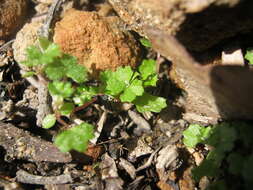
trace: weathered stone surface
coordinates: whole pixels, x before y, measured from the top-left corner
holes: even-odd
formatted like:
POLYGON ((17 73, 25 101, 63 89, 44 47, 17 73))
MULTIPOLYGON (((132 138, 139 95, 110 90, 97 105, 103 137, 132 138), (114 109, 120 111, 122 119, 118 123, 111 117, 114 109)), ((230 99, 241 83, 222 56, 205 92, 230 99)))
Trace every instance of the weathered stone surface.
POLYGON ((55 30, 54 41, 55 42, 60 45, 61 49, 66 53, 76 56, 78 59, 79 63, 84 65, 92 71, 92 73, 96 75, 100 70, 110 69, 114 69, 120 66, 130 65, 133 66, 137 63, 140 57, 139 53, 140 51, 138 44, 130 33, 120 28, 120 20, 116 17, 100 17, 97 13, 93 12, 89 12, 79 11, 72 9, 67 12, 62 20, 56 24, 55 30))
POLYGON ((28 1, 26 0, 0 0, 0 41, 1 39, 3 40, 7 39, 10 35, 14 34, 20 26, 24 23, 25 19, 26 14, 27 16, 28 1))
POLYGON ((226 65, 202 65, 196 62, 179 42, 172 36, 170 36, 163 32, 158 30, 146 29, 146 32, 150 38, 154 49, 173 62, 173 68, 170 74, 171 77, 179 87, 183 89, 186 93, 186 101, 184 105, 185 111, 184 118, 190 122, 197 122, 203 124, 217 123, 219 119, 253 119, 253 104, 251 104, 251 99, 253 95, 253 70, 242 66, 226 65))
MULTIPOLYGON (((13 44, 13 49, 14 57, 17 62, 25 61, 26 59, 26 51, 25 51, 30 45, 34 45, 38 38, 38 33, 37 35, 38 30, 42 25, 42 21, 40 22, 33 22, 25 24, 23 28, 17 33, 16 38, 13 44)), ((21 64, 20 66, 22 66, 21 64)))
POLYGON ((143 30, 145 26, 150 26, 154 28, 157 28, 170 35, 176 35, 177 39, 188 49, 196 51, 202 51, 216 44, 222 40, 233 36, 240 32, 244 32, 253 28, 253 23, 251 22, 253 18, 253 14, 250 8, 253 6, 253 2, 249 0, 194 0, 190 1, 186 0, 115 0, 109 0, 118 14, 131 28, 144 35, 148 35, 143 30))

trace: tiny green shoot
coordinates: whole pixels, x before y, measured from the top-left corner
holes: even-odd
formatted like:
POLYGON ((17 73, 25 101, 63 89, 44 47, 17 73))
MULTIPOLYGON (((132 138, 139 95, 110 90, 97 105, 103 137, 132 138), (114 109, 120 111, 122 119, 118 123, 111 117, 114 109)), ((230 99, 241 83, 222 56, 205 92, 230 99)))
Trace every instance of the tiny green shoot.
POLYGON ((142 45, 149 48, 153 46, 152 45, 150 41, 146 38, 141 38, 140 41, 142 45))
POLYGON ((253 65, 253 54, 252 50, 247 50, 246 55, 245 53, 245 58, 249 63, 249 65, 253 65))
POLYGON ((56 122, 56 118, 54 114, 50 114, 48 115, 43 119, 42 123, 42 127, 46 129, 48 129, 54 126, 56 122))

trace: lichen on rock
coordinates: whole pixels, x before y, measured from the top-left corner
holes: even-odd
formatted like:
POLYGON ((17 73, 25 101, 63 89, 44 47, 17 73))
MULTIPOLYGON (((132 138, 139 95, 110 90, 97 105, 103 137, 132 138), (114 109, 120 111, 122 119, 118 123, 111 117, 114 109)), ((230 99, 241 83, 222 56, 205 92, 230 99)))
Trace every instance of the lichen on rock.
POLYGON ((89 70, 93 76, 97 75, 99 71, 109 69, 115 70, 116 67, 129 65, 134 67, 140 59, 140 49, 138 43, 131 34, 130 32, 123 30, 120 26, 118 17, 101 17, 95 12, 86 12, 72 9, 67 11, 64 17, 60 22, 56 23, 54 38, 55 43, 59 44, 63 52, 70 54, 77 57, 79 63, 85 65, 89 70))

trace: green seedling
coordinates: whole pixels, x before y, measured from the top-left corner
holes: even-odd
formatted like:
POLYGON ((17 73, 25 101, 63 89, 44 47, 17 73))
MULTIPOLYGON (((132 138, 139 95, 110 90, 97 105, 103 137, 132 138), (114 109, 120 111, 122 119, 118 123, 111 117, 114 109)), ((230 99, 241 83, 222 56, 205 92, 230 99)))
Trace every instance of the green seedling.
POLYGON ((76 126, 62 132, 63 133, 58 134, 55 140, 55 143, 59 149, 63 152, 68 152, 71 150, 75 150, 80 152, 84 152, 87 148, 89 140, 93 138, 94 138, 94 127, 91 125, 87 123, 83 123, 81 124, 76 126))
MULTIPOLYGON (((55 124, 57 117, 55 116, 67 116, 71 121, 71 116, 76 111, 81 109, 95 101, 95 96, 104 95, 121 102, 129 102, 134 104, 139 112, 145 112, 149 111, 154 112, 159 112, 167 106, 166 99, 152 95, 146 92, 146 87, 155 87, 158 79, 155 67, 156 63, 153 59, 144 60, 137 70, 133 70, 130 66, 120 67, 115 71, 107 70, 100 73, 100 81, 98 86, 90 86, 85 83, 89 80, 87 69, 83 66, 77 63, 77 59, 72 56, 61 52, 59 46, 51 42, 44 38, 39 39, 39 46, 30 46, 27 50, 27 60, 21 63, 31 68, 29 72, 33 75, 39 74, 47 78, 49 92, 52 98, 52 105, 55 115, 49 115, 44 118, 43 123, 43 128, 51 128, 55 124)), ((70 131, 62 134, 60 139, 74 138, 74 131, 70 131)), ((58 139, 55 143, 62 151, 69 151, 69 148, 64 149, 60 144, 58 139)), ((71 148, 78 151, 84 148, 75 148, 73 144, 71 148)), ((90 132, 85 138, 86 140, 91 138, 90 132)))
POLYGON ((252 50, 247 50, 246 55, 245 53, 245 58, 249 63, 249 65, 253 65, 253 54, 252 50))
POLYGON ((253 139, 253 127, 244 123, 234 122, 232 123, 223 123, 212 126, 206 127, 198 125, 190 125, 183 133, 184 138, 183 139, 184 144, 188 147, 195 148, 197 144, 204 144, 210 147, 210 150, 206 157, 199 166, 193 169, 192 172, 193 177, 197 182, 204 176, 215 178, 218 182, 212 184, 209 189, 219 189, 219 187, 224 186, 226 183, 229 184, 228 178, 223 179, 222 176, 226 175, 236 176, 236 178, 241 180, 243 184, 236 184, 232 189, 252 189, 253 173, 253 155, 252 151, 253 139), (243 148, 236 147, 240 144, 243 148), (224 181, 221 183, 219 182, 224 181))
POLYGON ((151 42, 147 39, 145 38, 141 38, 140 41, 142 45, 149 48, 153 46, 152 45, 151 42))

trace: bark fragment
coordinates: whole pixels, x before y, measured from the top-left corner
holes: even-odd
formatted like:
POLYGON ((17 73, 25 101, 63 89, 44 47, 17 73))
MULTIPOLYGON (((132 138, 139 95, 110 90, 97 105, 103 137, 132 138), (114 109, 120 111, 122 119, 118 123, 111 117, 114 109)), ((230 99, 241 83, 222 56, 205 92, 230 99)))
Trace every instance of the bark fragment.
POLYGON ((21 129, 17 128, 11 124, 7 124, 0 122, 0 146, 4 147, 9 157, 13 158, 26 160, 34 162, 39 162, 43 161, 61 163, 67 163, 71 161, 71 157, 69 153, 63 153, 59 151, 57 147, 56 147, 51 143, 41 139, 37 137, 33 137, 30 133, 21 129))
POLYGON ((17 177, 17 181, 24 183, 33 184, 38 184, 42 185, 47 184, 60 184, 71 183, 72 181, 72 176, 71 178, 70 174, 64 174, 57 176, 43 176, 33 175, 23 170, 20 170, 16 173, 17 177))

